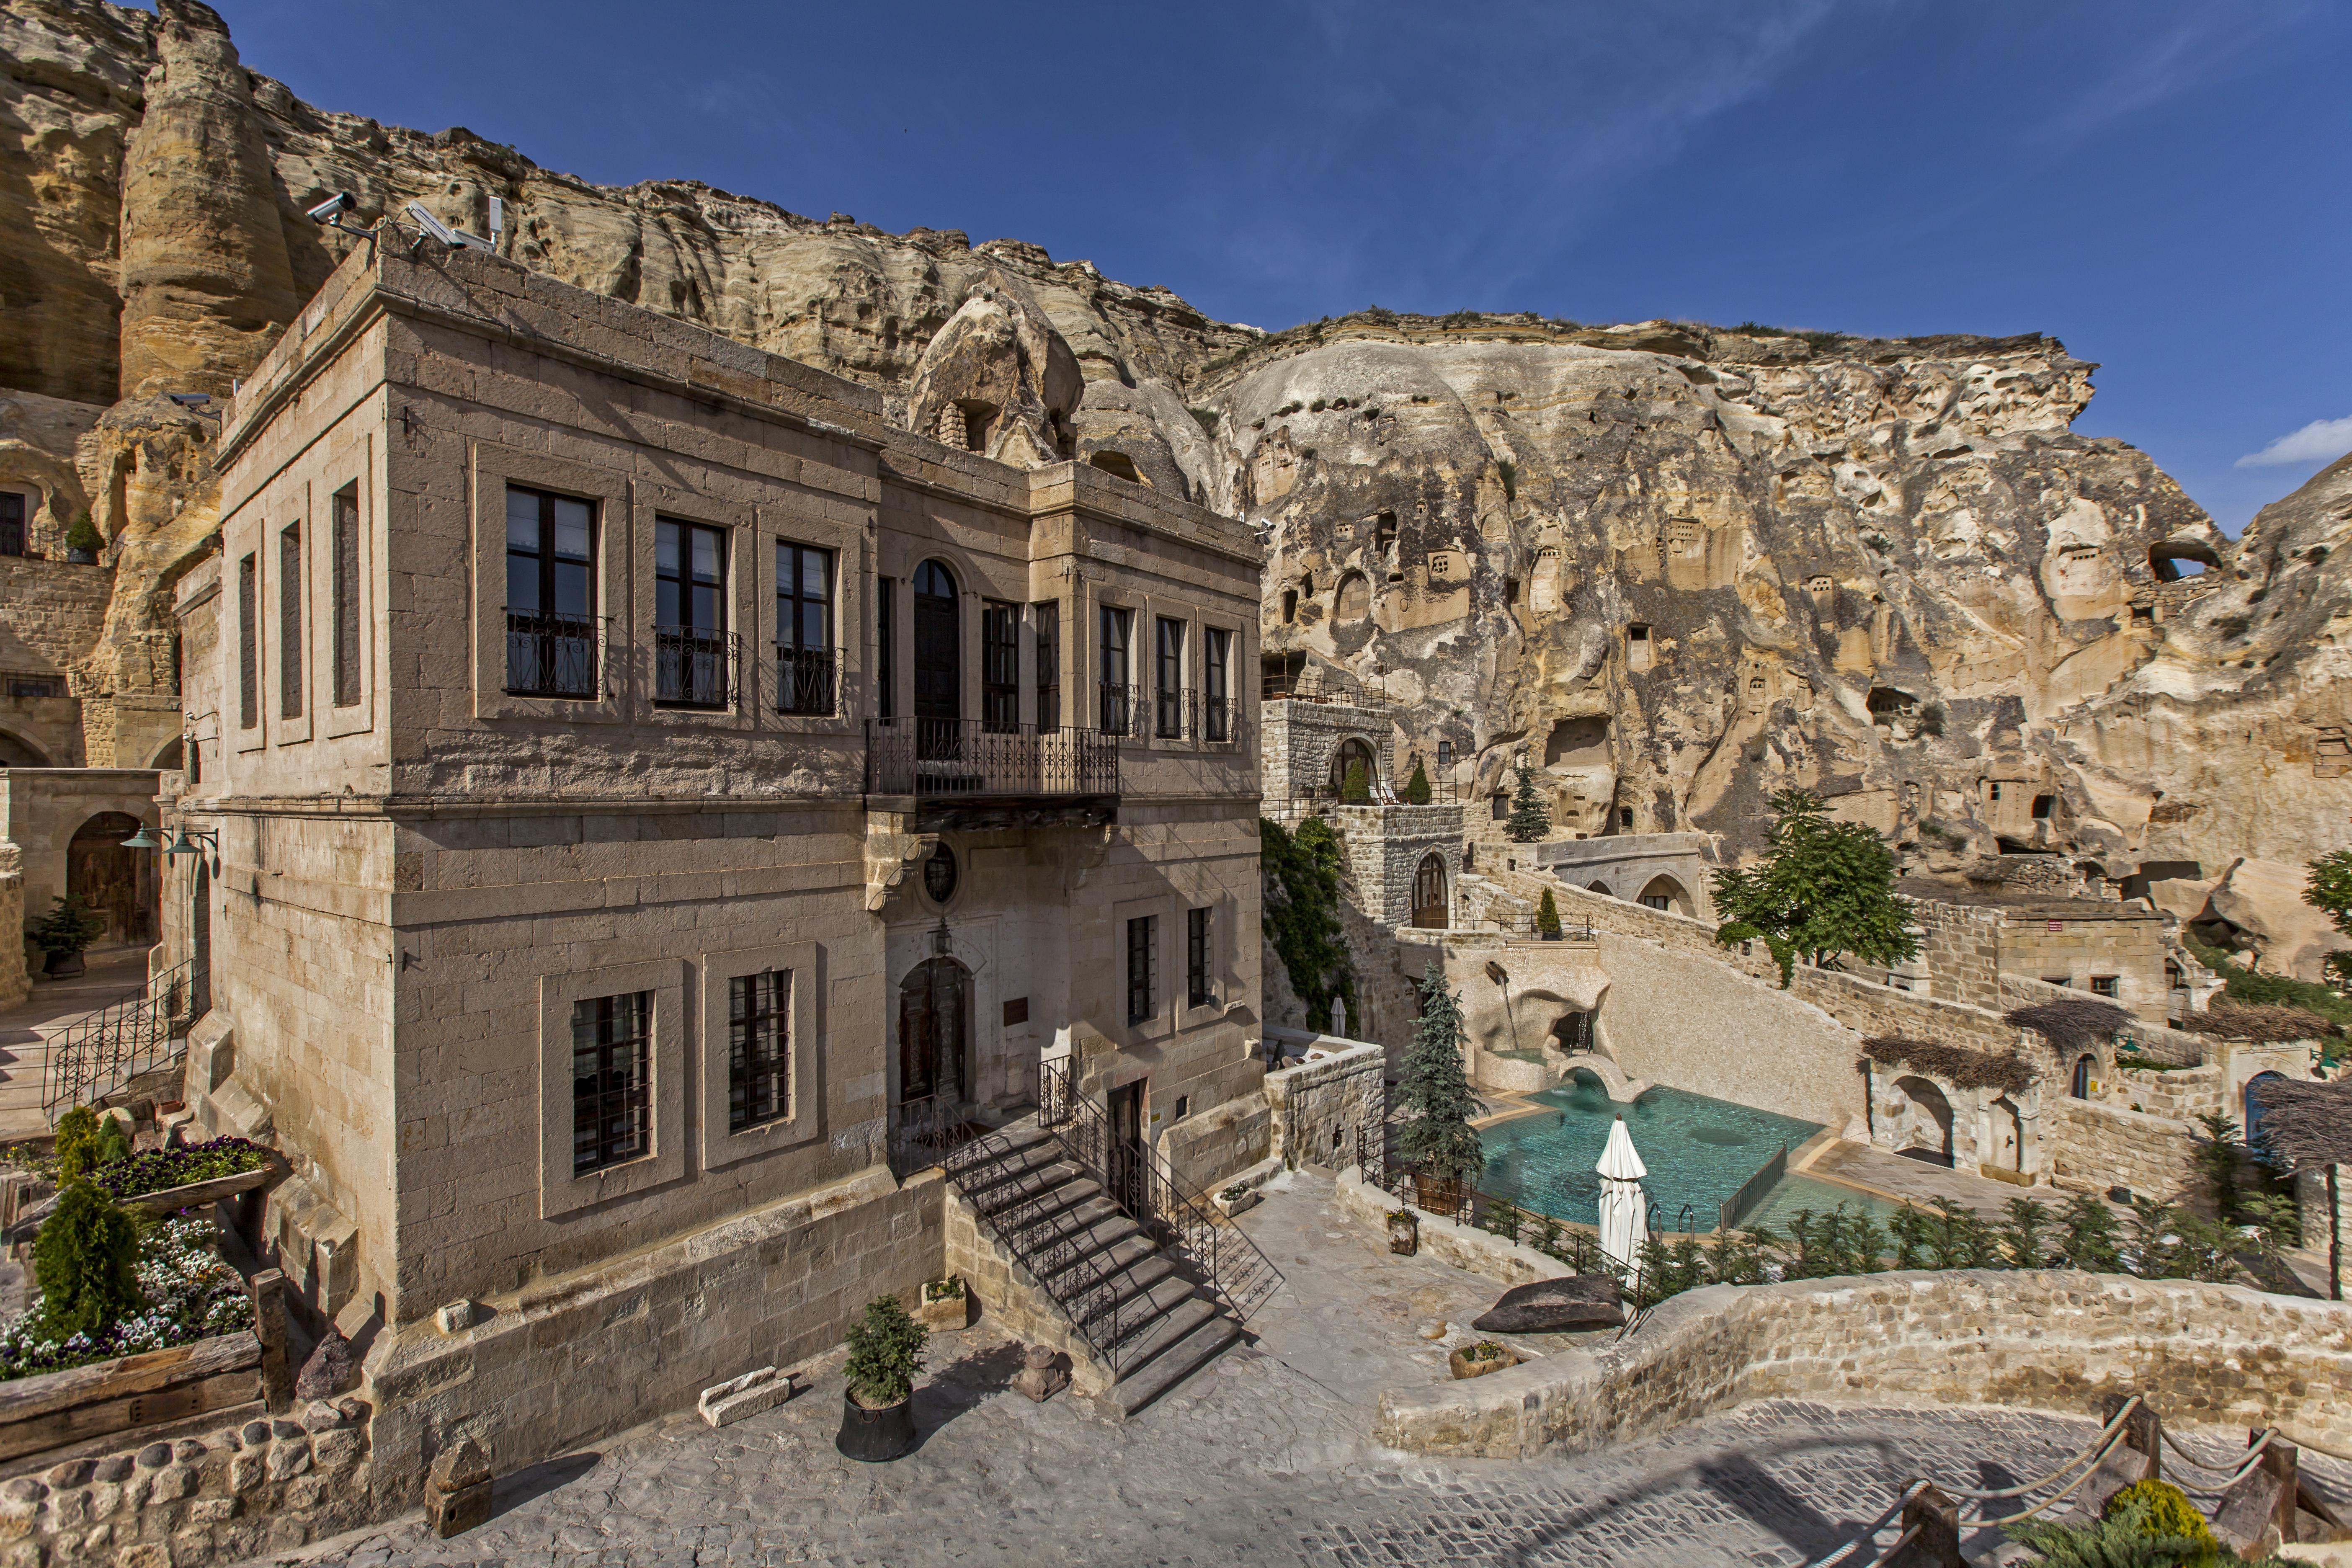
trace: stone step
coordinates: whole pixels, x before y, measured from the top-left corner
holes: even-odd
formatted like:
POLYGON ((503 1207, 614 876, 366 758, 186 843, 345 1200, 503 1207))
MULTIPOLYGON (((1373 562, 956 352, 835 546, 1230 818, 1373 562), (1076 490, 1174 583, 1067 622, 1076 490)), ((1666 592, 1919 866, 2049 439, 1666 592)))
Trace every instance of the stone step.
POLYGON ((1083 1185, 1090 1194, 1101 1190, 1076 1163, 1064 1160, 1032 1167, 1006 1175, 1004 1179, 979 1187, 958 1184, 967 1201, 984 1215, 1001 1215, 1029 1202, 1043 1200, 1064 1189, 1083 1185))
POLYGON ((1155 1342, 1149 1356, 1139 1363, 1123 1360, 1119 1377, 1097 1403, 1120 1420, 1133 1415, 1207 1364, 1242 1337, 1240 1327, 1234 1320, 1195 1295, 1190 1310, 1169 1316, 1162 1337, 1155 1342))
POLYGON ((1092 1184, 1072 1184, 1069 1188, 1056 1189, 1051 1201, 1017 1226, 1007 1223, 997 1227, 1003 1241, 1025 1262, 1039 1257, 1055 1243, 1073 1237, 1084 1237, 1084 1248, 1091 1250, 1114 1244, 1122 1235, 1135 1232, 1134 1222, 1100 1196, 1098 1191, 1073 1191, 1080 1187, 1091 1189, 1092 1184))
POLYGON ((1036 1278, 1051 1289, 1055 1275, 1080 1267, 1082 1259, 1092 1259, 1096 1268, 1087 1273, 1113 1273, 1136 1267, 1162 1255, 1128 1215, 1115 1215, 1083 1229, 1062 1233, 1073 1243, 1070 1253, 1056 1262, 1050 1262, 1044 1248, 1024 1261, 1036 1278))
MULTIPOLYGON (((1192 1316, 1192 1307, 1212 1308, 1189 1282, 1171 1272, 1139 1292, 1119 1292, 1117 1336, 1112 1344, 1123 1372, 1142 1365, 1172 1340, 1171 1324, 1176 1318, 1192 1316)), ((1093 1325, 1098 1333, 1110 1328, 1108 1317, 1093 1325)))
POLYGON ((1055 1141, 1041 1134, 1010 1147, 992 1152, 988 1157, 962 1166, 950 1166, 950 1175, 961 1190, 970 1198, 993 1185, 1016 1179, 1028 1171, 1066 1161, 1066 1157, 1055 1141))

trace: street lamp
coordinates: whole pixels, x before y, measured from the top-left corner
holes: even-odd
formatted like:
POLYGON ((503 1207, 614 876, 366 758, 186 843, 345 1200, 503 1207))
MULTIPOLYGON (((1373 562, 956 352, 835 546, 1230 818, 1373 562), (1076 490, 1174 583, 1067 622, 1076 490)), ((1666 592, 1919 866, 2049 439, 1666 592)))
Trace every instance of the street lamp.
POLYGON ((167 858, 203 855, 208 848, 212 858, 211 872, 215 876, 219 875, 217 831, 208 829, 190 829, 184 826, 180 827, 168 846, 161 846, 143 823, 136 835, 122 842, 122 847, 137 849, 161 848, 167 858))

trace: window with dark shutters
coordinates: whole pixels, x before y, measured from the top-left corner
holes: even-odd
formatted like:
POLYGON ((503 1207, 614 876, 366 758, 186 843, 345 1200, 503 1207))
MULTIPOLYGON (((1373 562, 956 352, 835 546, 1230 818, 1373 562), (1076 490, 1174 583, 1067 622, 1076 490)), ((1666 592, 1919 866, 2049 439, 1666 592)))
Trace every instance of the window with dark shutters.
POLYGON ((1204 907, 1189 910, 1187 913, 1187 978, 1188 1005, 1196 1007, 1210 1005, 1214 999, 1211 982, 1210 910, 1204 907))
POLYGON ((1156 916, 1130 919, 1127 923, 1127 981, 1129 1022, 1133 1025, 1150 1020, 1153 1010, 1156 916))
POLYGON ((301 610, 301 553, 300 523, 288 524, 280 532, 279 601, 280 639, 281 716, 291 719, 303 712, 301 610))
POLYGON ((258 722, 257 574, 257 556, 249 553, 241 558, 238 566, 237 604, 239 672, 239 728, 252 730, 258 722))
POLYGON ((333 703, 338 707, 352 707, 360 701, 361 674, 359 511, 355 486, 347 486, 332 497, 333 703))

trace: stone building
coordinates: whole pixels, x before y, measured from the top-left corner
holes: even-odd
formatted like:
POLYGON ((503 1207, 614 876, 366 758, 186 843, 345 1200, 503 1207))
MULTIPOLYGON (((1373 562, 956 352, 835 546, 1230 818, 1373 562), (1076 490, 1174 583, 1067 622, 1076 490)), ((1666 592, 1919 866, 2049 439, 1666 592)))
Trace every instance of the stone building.
MULTIPOLYGON (((1259 546, 1238 522, 1053 453, 1054 422, 1039 414, 1021 468, 898 426, 871 390, 467 250, 385 231, 336 273, 241 390, 223 422, 221 549, 177 584, 193 755, 173 817, 205 847, 172 860, 164 902, 172 950, 206 953, 213 1006, 193 1037, 185 1092, 208 1129, 274 1135, 297 1173, 273 1193, 264 1228, 305 1300, 365 1344, 382 1475, 466 1432, 491 1441, 501 1470, 691 1399, 700 1386, 830 1346, 865 1300, 941 1271, 942 1197, 915 1140, 1034 1104, 1041 1063, 1065 1058, 1123 1138, 1140 1144, 1260 1087, 1255 691, 1259 546)), ((1004 372, 968 342, 925 384, 972 422, 993 417, 954 382, 1004 372)))
POLYGON ((2159 1023, 2186 1010, 2200 1010, 2211 980, 2171 935, 2168 915, 2139 900, 1993 896, 1956 899, 1948 887, 1906 884, 1923 946, 1908 975, 1912 987, 1975 1005, 2000 1006, 2002 975, 2039 980, 2113 1001, 2147 1021, 2159 1023))

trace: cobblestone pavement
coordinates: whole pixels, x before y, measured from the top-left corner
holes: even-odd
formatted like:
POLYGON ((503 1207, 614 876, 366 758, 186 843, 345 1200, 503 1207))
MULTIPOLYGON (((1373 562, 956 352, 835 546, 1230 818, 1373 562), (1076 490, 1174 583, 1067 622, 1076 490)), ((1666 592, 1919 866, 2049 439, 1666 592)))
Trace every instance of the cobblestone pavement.
POLYGON ((1433 1320, 1472 1310, 1496 1288, 1424 1259, 1389 1260, 1328 1205, 1329 1179, 1304 1172, 1252 1215, 1249 1228, 1286 1274, 1286 1293, 1265 1310, 1259 1343, 1239 1347, 1127 1424, 1102 1421, 1064 1395, 1038 1405, 1006 1389, 1019 1350, 981 1325, 935 1343, 930 1380, 916 1397, 921 1447, 891 1465, 858 1466, 833 1449, 843 1398, 837 1355, 819 1366, 814 1389, 779 1409, 717 1432, 688 1415, 639 1428, 587 1453, 504 1479, 491 1522, 447 1542, 431 1539, 418 1515, 312 1550, 304 1559, 365 1568, 404 1563, 726 1568, 771 1563, 851 1564, 1166 1565, 1575 1564, 1684 1568, 1801 1563, 1841 1542, 1916 1473, 1969 1485, 2003 1484, 2047 1470, 2096 1429, 2087 1419, 1989 1410, 1862 1409, 1760 1403, 1598 1455, 1530 1462, 1426 1460, 1373 1447, 1365 1436, 1379 1386, 1444 1376, 1433 1320))

